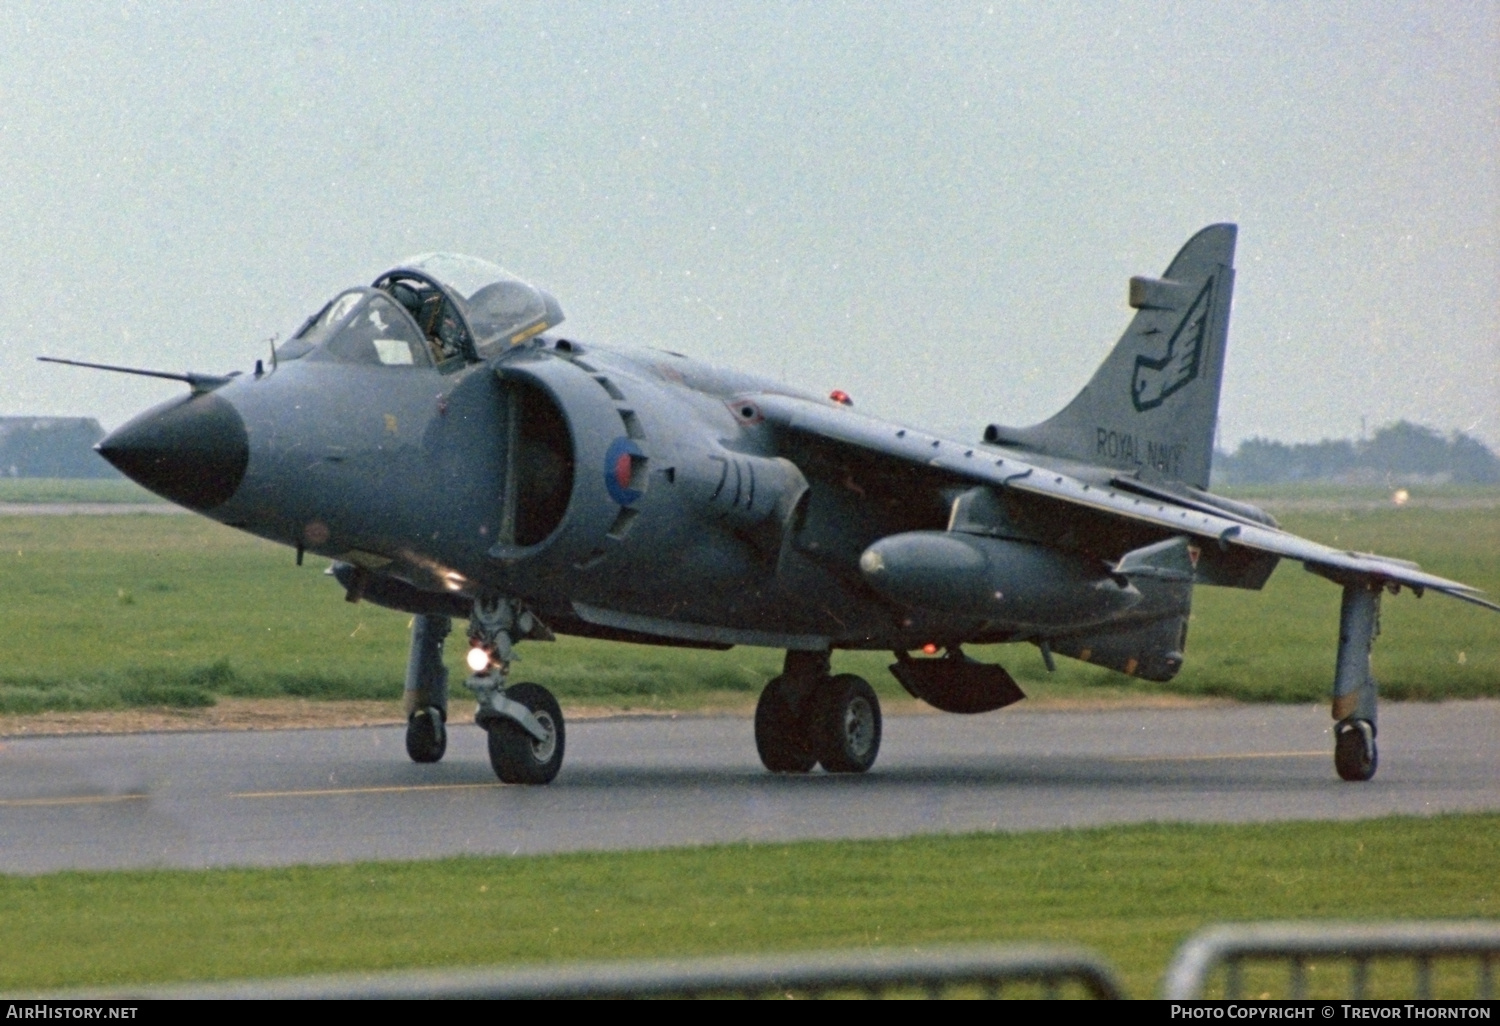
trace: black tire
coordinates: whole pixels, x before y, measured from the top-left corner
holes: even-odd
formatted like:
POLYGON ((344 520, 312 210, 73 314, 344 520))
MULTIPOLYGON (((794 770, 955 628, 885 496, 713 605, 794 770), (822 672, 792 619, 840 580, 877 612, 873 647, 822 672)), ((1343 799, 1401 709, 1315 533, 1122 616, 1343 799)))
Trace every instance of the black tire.
POLYGON ((486 724, 489 754, 494 771, 502 782, 524 784, 548 784, 557 776, 563 760, 565 743, 565 728, 562 714, 557 702, 550 692, 536 684, 520 683, 505 690, 506 697, 527 707, 549 733, 548 739, 538 741, 512 720, 497 717, 486 724))
POLYGON ((439 762, 445 753, 447 738, 444 713, 433 705, 415 710, 409 718, 405 738, 406 751, 413 762, 426 764, 439 762))
POLYGON ((765 769, 777 773, 808 773, 818 761, 810 745, 804 718, 794 701, 795 690, 784 676, 777 676, 765 686, 758 701, 754 722, 754 735, 758 753, 765 769))
POLYGON ((818 760, 826 771, 832 773, 863 773, 873 765, 878 754, 882 731, 882 720, 878 699, 870 685, 857 675, 843 674, 834 677, 826 683, 818 708, 816 723, 818 760))
POLYGON ((1336 770, 1340 778, 1346 781, 1368 781, 1375 775, 1378 764, 1378 756, 1373 727, 1369 722, 1361 720, 1339 722, 1336 728, 1336 743, 1334 757, 1336 770))

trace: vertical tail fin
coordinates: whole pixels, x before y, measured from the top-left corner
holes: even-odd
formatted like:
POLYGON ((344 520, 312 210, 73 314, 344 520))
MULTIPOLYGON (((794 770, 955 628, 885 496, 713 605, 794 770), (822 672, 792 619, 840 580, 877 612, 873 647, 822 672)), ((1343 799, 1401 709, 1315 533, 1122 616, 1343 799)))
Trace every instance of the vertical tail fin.
POLYGON ((1055 456, 1101 464, 1147 477, 1177 481, 1202 489, 1208 486, 1219 400, 1233 280, 1233 258, 1237 229, 1232 223, 1205 227, 1186 243, 1160 279, 1131 278, 1128 299, 1137 312, 1127 330, 1084 389, 1062 411, 1043 423, 1020 429, 991 425, 985 430, 985 441, 1055 456))

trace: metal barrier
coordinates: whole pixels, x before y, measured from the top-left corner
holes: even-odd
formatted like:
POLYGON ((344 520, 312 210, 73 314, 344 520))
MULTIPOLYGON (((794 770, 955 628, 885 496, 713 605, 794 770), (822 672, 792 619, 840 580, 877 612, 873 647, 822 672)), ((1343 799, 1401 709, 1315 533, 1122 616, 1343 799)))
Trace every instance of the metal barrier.
POLYGON ((414 972, 333 976, 145 989, 124 996, 157 999, 293 999, 460 998, 465 999, 638 998, 807 995, 856 992, 875 998, 892 991, 919 989, 931 998, 957 987, 980 987, 985 997, 995 997, 1007 985, 1025 982, 1042 985, 1043 996, 1057 997, 1063 984, 1074 981, 1092 998, 1117 999, 1124 997, 1110 969, 1091 953, 1074 949, 1043 947, 942 947, 918 951, 885 949, 792 954, 775 956, 579 964, 556 968, 414 972))
MULTIPOLYGON (((1113 972, 1098 956, 1080 949, 1053 947, 964 946, 911 949, 846 950, 751 957, 587 963, 538 968, 407 971, 136 988, 93 997, 165 999, 466 999, 778 997, 791 993, 809 997, 854 993, 874 997, 917 990, 934 999, 959 988, 996 998, 1007 985, 1039 985, 1042 997, 1057 997, 1070 982, 1094 999, 1124 998, 1113 972)), ((1305 998, 1310 958, 1349 959, 1351 998, 1366 998, 1373 960, 1406 959, 1414 963, 1414 997, 1431 998, 1433 962, 1438 959, 1474 959, 1477 972, 1477 998, 1493 999, 1496 962, 1500 964, 1500 922, 1417 922, 1361 925, 1310 922, 1227 925, 1201 930, 1178 949, 1165 979, 1162 997, 1179 1000, 1203 998, 1210 975, 1221 966, 1225 969, 1225 998, 1239 999, 1247 961, 1288 962, 1290 997, 1305 998)))
POLYGON ((1330 923, 1273 923, 1219 926, 1208 929, 1190 938, 1178 951, 1168 971, 1162 995, 1169 1000, 1202 998, 1210 973, 1222 963, 1226 972, 1225 997, 1240 998, 1243 964, 1250 960, 1289 962, 1290 997, 1305 997, 1307 959, 1315 957, 1336 957, 1350 959, 1350 998, 1361 999, 1368 995, 1370 962, 1377 958, 1403 958, 1414 962, 1416 998, 1431 998, 1433 960, 1471 957, 1476 960, 1478 998, 1488 999, 1494 995, 1494 966, 1500 959, 1500 922, 1398 922, 1385 924, 1353 925, 1330 923))

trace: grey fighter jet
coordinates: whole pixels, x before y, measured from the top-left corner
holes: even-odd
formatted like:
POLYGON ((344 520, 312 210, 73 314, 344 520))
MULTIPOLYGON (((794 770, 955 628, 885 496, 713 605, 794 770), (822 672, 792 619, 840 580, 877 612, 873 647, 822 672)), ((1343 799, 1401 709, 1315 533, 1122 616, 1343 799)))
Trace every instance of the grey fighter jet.
POLYGON ((468 678, 496 774, 506 782, 549 783, 564 756, 564 716, 546 688, 509 680, 514 645, 560 634, 719 650, 742 644, 785 649, 784 669, 761 692, 753 728, 762 763, 774 773, 863 772, 874 764, 882 737, 879 702, 866 680, 829 669, 833 648, 893 651, 892 673, 913 696, 954 714, 995 710, 1025 697, 1006 669, 966 657, 964 644, 1030 642, 1049 664, 1062 655, 1159 682, 1181 669, 1195 584, 1259 589, 1284 557, 1343 587, 1333 698, 1336 772, 1346 780, 1368 780, 1376 770, 1376 687, 1369 661, 1382 593, 1434 591, 1500 611, 1470 588, 1401 560, 1333 549, 1285 532, 1262 510, 1206 492, 1225 353, 1236 227, 1208 226, 1186 243, 1161 277, 1130 279, 1131 325, 1081 393, 1055 417, 1026 429, 989 425, 979 442, 952 439, 858 413, 841 392, 825 397, 667 352, 583 343, 555 331, 564 316, 552 296, 479 259, 426 254, 334 298, 250 374, 222 376, 123 370, 181 379, 191 392, 137 416, 98 445, 104 458, 155 493, 228 525, 327 559, 346 596, 414 614, 406 687, 408 755, 432 763, 444 754, 450 694, 441 651, 453 617, 468 620, 468 678))

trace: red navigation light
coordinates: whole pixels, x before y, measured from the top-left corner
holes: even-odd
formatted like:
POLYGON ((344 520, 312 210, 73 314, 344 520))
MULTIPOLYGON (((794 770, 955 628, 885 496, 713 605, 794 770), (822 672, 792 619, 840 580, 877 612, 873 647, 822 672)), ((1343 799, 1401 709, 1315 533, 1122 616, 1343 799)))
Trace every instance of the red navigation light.
POLYGON ((921 650, 928 655, 933 655, 937 653, 938 649, 938 645, 934 643, 928 643, 923 645, 921 650))
POLYGON ((849 394, 839 389, 835 389, 830 393, 829 398, 833 401, 845 406, 853 406, 853 401, 849 394))

